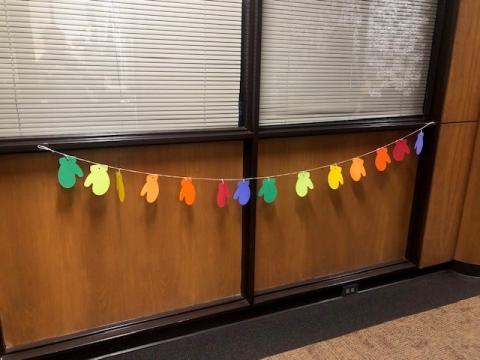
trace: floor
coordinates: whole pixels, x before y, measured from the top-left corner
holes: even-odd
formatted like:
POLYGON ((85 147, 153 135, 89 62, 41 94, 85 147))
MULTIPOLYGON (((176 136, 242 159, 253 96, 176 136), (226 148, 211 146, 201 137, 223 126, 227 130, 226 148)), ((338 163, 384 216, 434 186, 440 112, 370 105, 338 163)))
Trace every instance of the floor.
POLYGON ((259 359, 303 347, 408 316, 454 303, 480 295, 480 278, 470 277, 446 270, 387 286, 380 287, 342 298, 308 305, 200 332, 180 338, 155 343, 102 357, 102 359, 122 360, 135 359, 167 359, 171 360, 190 359, 259 359))
POLYGON ((375 359, 395 360, 412 359, 440 359, 445 360, 468 359, 478 359, 480 355, 480 295, 458 302, 416 314, 404 317, 328 340, 323 341, 297 349, 268 357, 269 360, 303 360, 316 359, 329 360, 356 359, 360 360, 375 359))

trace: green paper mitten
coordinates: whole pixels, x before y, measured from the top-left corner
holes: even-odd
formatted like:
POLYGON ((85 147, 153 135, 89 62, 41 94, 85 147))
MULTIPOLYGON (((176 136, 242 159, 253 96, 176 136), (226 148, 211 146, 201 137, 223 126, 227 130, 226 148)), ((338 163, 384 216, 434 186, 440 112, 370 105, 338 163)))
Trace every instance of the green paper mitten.
POLYGON ((263 179, 262 185, 259 191, 258 196, 263 198, 266 203, 272 203, 276 200, 278 192, 276 186, 276 180, 271 178, 267 178, 269 179, 263 179))
POLYGON ((82 170, 76 162, 76 158, 72 157, 63 157, 58 160, 60 165, 57 176, 59 182, 62 187, 67 189, 71 188, 75 185, 76 181, 76 176, 81 177, 84 175, 82 170))

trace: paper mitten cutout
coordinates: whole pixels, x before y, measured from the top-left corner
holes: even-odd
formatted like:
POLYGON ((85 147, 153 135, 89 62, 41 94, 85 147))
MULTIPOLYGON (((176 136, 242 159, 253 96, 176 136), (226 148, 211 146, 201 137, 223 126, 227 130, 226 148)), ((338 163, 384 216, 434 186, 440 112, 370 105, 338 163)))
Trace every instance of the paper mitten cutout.
POLYGON ((377 153, 375 161, 375 165, 378 171, 383 171, 386 169, 387 165, 391 163, 391 159, 388 153, 388 151, 387 147, 384 147, 377 149, 376 153, 377 153))
POLYGON ((305 197, 310 189, 310 190, 314 189, 314 186, 312 181, 310 178, 310 173, 306 171, 302 171, 298 173, 298 177, 295 188, 296 192, 299 197, 305 197))
POLYGON ((116 173, 116 187, 119 200, 119 201, 123 203, 125 199, 125 190, 124 186, 123 179, 121 172, 118 170, 116 173))
POLYGON ((331 189, 335 190, 339 188, 339 186, 344 184, 343 176, 341 170, 342 172, 342 167, 335 165, 331 165, 330 167, 330 171, 328 175, 328 183, 331 189))
POLYGON ((142 197, 146 195, 146 201, 149 203, 153 203, 155 202, 157 198, 159 193, 158 176, 150 174, 146 176, 146 181, 144 185, 141 190, 140 196, 142 196, 142 197))
POLYGON ((191 178, 184 178, 181 182, 181 188, 179 196, 179 201, 184 201, 187 205, 191 206, 195 202, 196 196, 196 191, 191 178))
POLYGON ((241 206, 243 206, 247 204, 250 199, 251 194, 250 185, 250 181, 248 180, 242 180, 237 183, 237 187, 234 193, 233 199, 238 201, 241 206))
POLYGON ((352 164, 350 170, 350 174, 353 180, 357 182, 361 180, 362 176, 365 177, 366 175, 366 171, 364 165, 364 160, 360 158, 353 158, 352 160, 352 164))
POLYGON ((266 178, 268 179, 263 179, 262 184, 262 185, 259 191, 258 196, 263 198, 266 203, 273 203, 276 199, 278 192, 276 186, 276 179, 272 178, 266 178))
POLYGON ((84 183, 84 187, 88 187, 92 186, 92 191, 95 195, 99 196, 103 195, 108 191, 110 184, 110 179, 108 173, 108 165, 95 164, 90 166, 90 173, 87 177, 84 183))
POLYGON ((231 195, 227 185, 224 181, 223 181, 218 184, 217 200, 217 204, 219 208, 221 208, 225 207, 227 200, 231 195))
POLYGON ((76 176, 81 177, 84 175, 82 170, 76 162, 76 158, 72 157, 63 157, 59 159, 59 167, 57 177, 59 182, 62 187, 67 189, 71 188, 75 185, 76 181, 76 176))
POLYGON ((395 146, 393 150, 393 156, 396 161, 402 161, 405 157, 406 154, 410 154, 410 150, 406 139, 400 139, 395 142, 395 146))
POLYGON ((416 154, 419 155, 420 155, 423 149, 424 139, 424 135, 423 131, 420 131, 417 136, 417 138, 414 146, 416 154))

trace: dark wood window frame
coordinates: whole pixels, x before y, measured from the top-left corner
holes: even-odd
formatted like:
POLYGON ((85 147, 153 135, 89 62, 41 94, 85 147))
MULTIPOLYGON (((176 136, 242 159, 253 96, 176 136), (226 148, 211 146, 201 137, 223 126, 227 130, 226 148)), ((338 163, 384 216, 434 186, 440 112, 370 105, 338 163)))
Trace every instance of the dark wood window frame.
MULTIPOLYGON (((239 110, 239 127, 235 129, 204 130, 142 134, 127 134, 73 137, 23 138, 0 140, 0 153, 34 152, 38 143, 48 143, 54 148, 63 150, 91 148, 219 141, 242 141, 244 152, 243 159, 244 177, 256 176, 259 139, 267 138, 409 129, 414 129, 429 121, 439 122, 444 99, 458 7, 458 0, 438 0, 437 13, 424 107, 424 114, 420 116, 356 120, 300 125, 259 127, 260 60, 262 17, 262 0, 243 0, 242 33, 242 56, 239 110)), ((241 296, 143 318, 130 320, 110 326, 89 330, 84 332, 7 349, 3 343, 0 323, 0 355, 4 354, 6 359, 11 359, 62 353, 68 358, 70 350, 74 349, 85 356, 90 356, 114 349, 120 349, 158 339, 160 333, 167 326, 181 322, 183 327, 168 328, 169 336, 200 329, 201 325, 194 319, 209 319, 212 315, 227 314, 224 318, 230 321, 250 316, 261 304, 298 294, 308 294, 321 291, 329 291, 338 296, 336 290, 342 284, 353 281, 378 281, 380 277, 395 276, 415 269, 418 260, 425 220, 433 169, 438 131, 438 125, 425 130, 426 142, 423 156, 419 160, 405 261, 368 268, 307 281, 257 293, 254 290, 255 238, 256 205, 255 198, 242 210, 242 273, 241 296)), ((211 320, 208 326, 216 325, 211 320)), ((252 187, 257 188, 254 180, 252 187)))

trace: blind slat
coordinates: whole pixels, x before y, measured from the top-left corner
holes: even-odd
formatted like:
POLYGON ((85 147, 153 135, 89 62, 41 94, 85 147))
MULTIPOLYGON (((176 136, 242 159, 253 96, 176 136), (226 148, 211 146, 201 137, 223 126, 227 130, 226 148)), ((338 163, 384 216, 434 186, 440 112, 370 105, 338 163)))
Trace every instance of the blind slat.
POLYGON ((154 1, 146 0, 88 1, 64 0, 38 1, 6 0, 0 10, 0 137, 47 135, 136 132, 238 126, 238 101, 240 81, 242 0, 178 0, 154 1))
POLYGON ((357 119, 369 117, 389 117, 422 114, 435 19, 436 0, 367 1, 357 0, 320 1, 308 0, 264 0, 263 7, 260 102, 260 126, 357 119))

